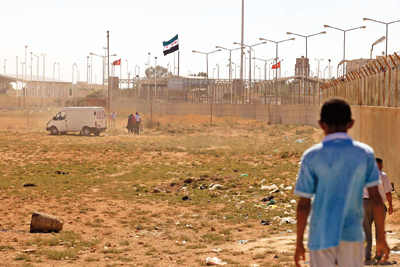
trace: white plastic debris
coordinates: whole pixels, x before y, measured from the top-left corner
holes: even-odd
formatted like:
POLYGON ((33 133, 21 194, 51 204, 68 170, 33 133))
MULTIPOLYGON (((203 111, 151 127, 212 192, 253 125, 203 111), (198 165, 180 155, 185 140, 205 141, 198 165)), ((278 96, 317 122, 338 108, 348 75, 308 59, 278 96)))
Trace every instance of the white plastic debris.
POLYGON ((296 200, 293 199, 289 202, 292 204, 296 204, 296 200))
POLYGON ((209 257, 207 258, 206 259, 206 263, 208 266, 213 265, 224 265, 228 264, 226 262, 222 262, 222 260, 216 257, 211 258, 209 257))
POLYGON ((209 188, 210 190, 221 189, 223 188, 223 185, 217 184, 213 184, 215 185, 211 185, 213 186, 209 188))
POLYGON ((283 217, 285 218, 281 218, 281 220, 279 224, 287 223, 288 224, 296 224, 297 221, 290 217, 283 217))
POLYGON ((270 186, 264 185, 266 186, 261 186, 261 190, 273 190, 280 189, 274 184, 270 186))
POLYGON ((292 190, 293 187, 291 186, 287 186, 289 187, 285 187, 284 190, 292 190))

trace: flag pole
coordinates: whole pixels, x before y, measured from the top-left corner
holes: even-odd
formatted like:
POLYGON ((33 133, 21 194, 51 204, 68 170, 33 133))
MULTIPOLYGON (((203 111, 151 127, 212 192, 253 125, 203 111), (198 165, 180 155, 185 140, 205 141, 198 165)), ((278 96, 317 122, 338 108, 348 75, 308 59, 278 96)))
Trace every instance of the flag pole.
POLYGON ((175 53, 173 53, 174 55, 174 71, 173 72, 175 77, 175 53))
POLYGON ((179 78, 180 68, 180 52, 178 49, 178 76, 179 78))

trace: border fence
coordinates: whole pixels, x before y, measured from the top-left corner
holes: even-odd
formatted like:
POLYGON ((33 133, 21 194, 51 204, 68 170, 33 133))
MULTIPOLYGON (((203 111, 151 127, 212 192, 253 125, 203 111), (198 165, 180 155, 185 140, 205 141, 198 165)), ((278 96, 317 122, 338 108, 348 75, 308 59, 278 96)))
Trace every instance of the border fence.
POLYGON ((399 76, 400 58, 396 52, 394 55, 388 55, 386 59, 384 56, 374 60, 370 60, 367 64, 335 80, 330 81, 321 87, 323 100, 336 96, 346 98, 351 105, 373 106, 392 107, 397 108, 400 103, 398 88, 399 84, 399 76))

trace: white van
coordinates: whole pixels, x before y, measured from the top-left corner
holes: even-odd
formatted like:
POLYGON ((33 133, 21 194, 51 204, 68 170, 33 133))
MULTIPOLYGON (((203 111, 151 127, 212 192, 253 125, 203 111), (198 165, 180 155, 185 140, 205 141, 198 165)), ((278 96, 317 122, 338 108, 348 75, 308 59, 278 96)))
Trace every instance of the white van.
POLYGON ((107 117, 105 111, 103 107, 67 107, 61 109, 56 116, 55 116, 48 122, 46 127, 46 131, 50 131, 51 135, 56 135, 59 133, 64 134, 68 132, 82 132, 85 136, 89 136, 92 133, 97 136, 102 132, 104 132, 107 128, 107 117))

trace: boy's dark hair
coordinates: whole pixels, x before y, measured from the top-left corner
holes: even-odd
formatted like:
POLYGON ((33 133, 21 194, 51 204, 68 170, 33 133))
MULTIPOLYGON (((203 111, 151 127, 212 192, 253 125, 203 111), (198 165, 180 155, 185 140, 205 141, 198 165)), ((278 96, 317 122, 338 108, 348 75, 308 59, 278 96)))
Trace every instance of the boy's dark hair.
POLYGON ((339 126, 340 125, 345 125, 349 122, 351 121, 351 110, 349 105, 344 99, 338 98, 331 98, 324 103, 321 109, 321 121, 324 122, 329 125, 339 126))
POLYGON ((376 158, 376 162, 379 163, 383 163, 383 160, 380 158, 376 158))

